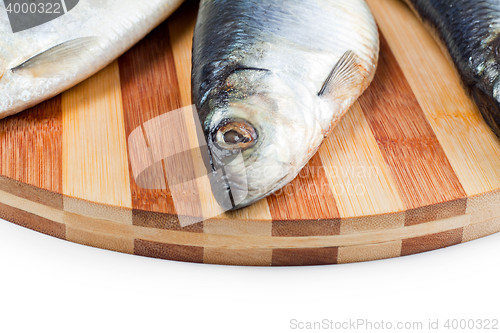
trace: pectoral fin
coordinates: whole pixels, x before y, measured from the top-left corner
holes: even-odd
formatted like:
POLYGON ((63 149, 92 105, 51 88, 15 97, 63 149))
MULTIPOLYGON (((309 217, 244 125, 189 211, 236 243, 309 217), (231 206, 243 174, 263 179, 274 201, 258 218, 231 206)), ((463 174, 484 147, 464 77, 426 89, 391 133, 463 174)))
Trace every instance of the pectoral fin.
POLYGON ((353 51, 350 50, 344 53, 344 54, 336 64, 331 72, 328 76, 323 86, 319 92, 318 96, 338 97, 351 95, 351 90, 355 88, 360 84, 361 84, 365 77, 361 65, 359 58, 353 51))
POLYGON ((64 72, 74 70, 76 64, 89 55, 89 50, 98 45, 98 37, 85 37, 83 38, 79 38, 62 43, 53 47, 30 58, 19 65, 11 69, 12 72, 31 75, 35 77, 52 77, 57 76, 64 72))

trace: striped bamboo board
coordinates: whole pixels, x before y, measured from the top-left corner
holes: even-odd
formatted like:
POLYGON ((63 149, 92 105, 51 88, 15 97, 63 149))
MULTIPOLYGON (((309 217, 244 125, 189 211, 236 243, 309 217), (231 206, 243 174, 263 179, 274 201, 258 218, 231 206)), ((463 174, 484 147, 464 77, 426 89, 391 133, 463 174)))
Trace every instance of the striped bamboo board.
POLYGON ((500 231, 500 142, 489 129, 462 87, 459 78, 432 38, 407 8, 397 0, 370 0, 370 4, 378 21, 382 36, 380 65, 374 83, 338 126, 297 179, 282 191, 246 209, 224 214, 211 196, 207 178, 195 176, 189 184, 197 197, 186 199, 186 204, 199 220, 183 225, 178 203, 174 202, 165 164, 155 156, 169 128, 182 128, 187 137, 180 144, 185 151, 191 149, 188 172, 198 172, 200 165, 193 119, 188 112, 169 118, 173 110, 190 106, 190 52, 197 2, 188 2, 171 18, 125 55, 92 78, 69 91, 22 114, 0 121, 0 218, 52 236, 87 245, 139 255, 190 262, 247 265, 300 265, 346 263, 402 256, 440 248, 479 238, 500 231))

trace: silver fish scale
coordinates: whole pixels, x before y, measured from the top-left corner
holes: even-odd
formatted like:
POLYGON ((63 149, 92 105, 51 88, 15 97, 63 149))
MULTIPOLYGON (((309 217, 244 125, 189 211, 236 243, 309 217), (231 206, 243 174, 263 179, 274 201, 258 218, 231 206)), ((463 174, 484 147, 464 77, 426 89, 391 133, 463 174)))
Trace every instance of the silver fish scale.
MULTIPOLYGON (((177 8, 183 0, 150 0, 146 1, 128 0, 82 0, 72 10, 57 18, 27 30, 13 33, 7 14, 0 13, 0 118, 22 111, 71 87, 93 74, 115 59, 143 37, 177 8), (88 45, 86 50, 73 59, 62 59, 65 55, 60 53, 61 59, 46 59, 45 64, 50 64, 50 72, 47 76, 11 70, 26 61, 57 46, 79 38, 95 37, 95 42, 88 45)), ((0 10, 5 10, 4 5, 0 0, 0 10)))
POLYGON ((331 1, 309 0, 289 0, 284 3, 270 0, 251 0, 245 1, 222 0, 218 1, 202 1, 200 9, 200 18, 197 25, 193 53, 193 92, 194 100, 200 103, 235 67, 256 67, 279 71, 287 70, 290 75, 295 69, 297 78, 302 78, 307 74, 313 72, 313 68, 329 54, 331 60, 324 63, 324 69, 319 76, 309 78, 315 81, 315 87, 319 90, 329 71, 344 52, 350 49, 354 50, 367 66, 373 66, 375 56, 373 50, 378 48, 378 41, 371 38, 376 27, 370 12, 364 1, 356 0, 331 1), (285 57, 278 52, 285 46, 297 52, 285 57), (302 56, 301 52, 308 55, 298 68, 296 58, 302 56), (280 60, 273 63, 264 63, 265 58, 275 58, 280 60))
POLYGON ((227 197, 232 197, 234 207, 243 207, 277 190, 292 181, 317 150, 329 130, 345 113, 371 82, 377 65, 379 46, 378 32, 373 16, 364 0, 289 0, 282 2, 271 0, 202 0, 194 37, 192 82, 193 96, 208 144, 213 171, 224 167, 225 174, 210 183, 219 202, 228 202, 227 197), (230 159, 238 152, 222 141, 224 128, 252 128, 248 133, 256 132, 254 141, 241 150, 241 158, 230 159), (248 193, 226 193, 232 188, 241 190, 241 184, 247 184, 248 193), (352 63, 338 66, 339 73, 331 73, 341 58, 352 63), (326 83, 329 89, 322 89, 326 83), (328 95, 321 95, 324 90, 328 95))

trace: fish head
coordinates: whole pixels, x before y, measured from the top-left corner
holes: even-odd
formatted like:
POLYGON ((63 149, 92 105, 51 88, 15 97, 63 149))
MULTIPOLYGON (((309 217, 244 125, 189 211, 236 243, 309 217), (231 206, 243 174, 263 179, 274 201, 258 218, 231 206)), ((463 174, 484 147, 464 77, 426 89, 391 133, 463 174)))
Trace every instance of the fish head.
POLYGON ((213 175, 211 182, 214 195, 223 208, 229 210, 245 207, 278 190, 294 179, 313 154, 323 138, 317 125, 312 108, 314 96, 308 96, 304 87, 291 84, 272 71, 249 69, 237 71, 228 76, 223 87, 207 101, 208 115, 204 124, 213 175))

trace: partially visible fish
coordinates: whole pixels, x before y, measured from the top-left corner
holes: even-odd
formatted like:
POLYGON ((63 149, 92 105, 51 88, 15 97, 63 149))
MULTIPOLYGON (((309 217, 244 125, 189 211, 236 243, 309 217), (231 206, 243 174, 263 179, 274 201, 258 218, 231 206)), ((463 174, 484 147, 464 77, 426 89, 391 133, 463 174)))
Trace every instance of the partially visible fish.
MULTIPOLYGON (((0 16, 0 119, 23 110, 51 97, 75 85, 100 70, 127 50, 171 14, 183 0, 82 0, 78 1, 70 0, 74 7, 69 10, 64 6, 65 14, 40 25, 22 30, 15 27, 14 22, 9 22, 9 17, 3 13, 0 16)), ((54 1, 35 0, 27 2, 39 5, 24 8, 28 10, 44 11, 50 9, 45 3, 54 1)), ((22 6, 7 8, 0 1, 0 11, 24 10, 22 6)), ((51 12, 63 8, 50 5, 51 12)), ((69 3, 69 0, 63 0, 61 4, 69 3)), ((14 2, 6 0, 4 4, 14 2)), ((35 15, 45 15, 41 12, 35 15)))
POLYGON ((246 206, 278 190, 294 179, 315 153, 326 136, 372 81, 377 66, 379 47, 378 31, 373 16, 364 0, 289 0, 285 1, 265 0, 202 0, 194 36, 192 81, 193 95, 208 146, 211 170, 218 175, 212 178, 212 190, 219 203, 227 210, 246 206))
POLYGON ((425 23, 429 26, 446 48, 461 76, 465 85, 469 90, 484 118, 496 135, 500 138, 500 0, 404 0, 425 23))

